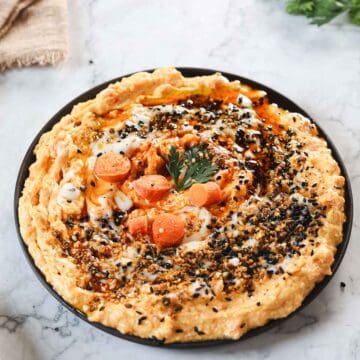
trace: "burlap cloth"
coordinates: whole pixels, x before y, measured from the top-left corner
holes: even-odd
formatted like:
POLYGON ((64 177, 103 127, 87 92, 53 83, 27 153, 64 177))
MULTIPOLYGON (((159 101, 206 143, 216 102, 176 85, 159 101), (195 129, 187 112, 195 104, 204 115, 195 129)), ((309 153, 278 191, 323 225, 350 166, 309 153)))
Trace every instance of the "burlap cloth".
POLYGON ((67 56, 68 50, 67 9, 66 0, 0 0, 0 72, 9 68, 27 66, 35 64, 42 65, 55 64, 62 60, 67 56))

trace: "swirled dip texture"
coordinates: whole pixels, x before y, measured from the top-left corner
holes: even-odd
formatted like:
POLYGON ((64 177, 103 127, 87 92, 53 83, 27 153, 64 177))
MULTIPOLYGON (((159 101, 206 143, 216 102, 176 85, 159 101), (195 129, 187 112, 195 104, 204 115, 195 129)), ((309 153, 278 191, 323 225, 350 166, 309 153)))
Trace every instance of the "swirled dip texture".
POLYGON ((299 114, 291 113, 268 102, 265 92, 228 80, 220 74, 185 79, 176 69, 166 68, 150 73, 139 73, 111 85, 89 101, 79 104, 47 133, 42 136, 35 150, 36 160, 31 166, 19 205, 21 233, 37 266, 56 291, 70 304, 87 315, 89 319, 117 329, 121 332, 167 343, 216 339, 237 339, 249 330, 263 325, 270 320, 285 317, 296 309, 317 283, 330 274, 336 247, 342 240, 342 226, 344 222, 344 180, 325 140, 320 137, 315 125, 299 114), (201 162, 194 174, 185 175, 186 167, 193 168, 201 162))

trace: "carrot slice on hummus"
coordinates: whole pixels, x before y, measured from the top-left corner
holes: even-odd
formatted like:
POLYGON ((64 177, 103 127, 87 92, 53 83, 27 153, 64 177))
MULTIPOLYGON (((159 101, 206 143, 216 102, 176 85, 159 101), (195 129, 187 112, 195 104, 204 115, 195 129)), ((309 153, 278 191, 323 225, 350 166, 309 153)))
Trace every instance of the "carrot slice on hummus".
POLYGON ((129 219, 127 223, 128 229, 131 235, 137 235, 139 234, 144 235, 148 233, 149 224, 147 216, 141 216, 131 219, 129 219))
POLYGON ((152 227, 153 238, 153 242, 161 247, 171 247, 179 245, 185 233, 185 225, 183 221, 179 216, 169 213, 165 213, 158 216, 154 221, 152 227))
POLYGON ((114 152, 110 152, 104 154, 97 158, 95 163, 94 170, 95 175, 99 178, 105 181, 110 182, 120 182, 126 179, 129 174, 131 168, 131 164, 129 159, 125 156, 114 152))
POLYGON ((133 187, 137 194, 144 198, 145 198, 151 202, 160 200, 163 197, 168 193, 171 187, 170 183, 164 176, 158 175, 144 175, 138 179, 133 182, 133 187))
POLYGON ((220 202, 222 198, 222 193, 220 188, 218 184, 214 182, 210 182, 203 184, 194 184, 190 189, 188 193, 191 204, 195 206, 201 207, 211 205, 220 202))

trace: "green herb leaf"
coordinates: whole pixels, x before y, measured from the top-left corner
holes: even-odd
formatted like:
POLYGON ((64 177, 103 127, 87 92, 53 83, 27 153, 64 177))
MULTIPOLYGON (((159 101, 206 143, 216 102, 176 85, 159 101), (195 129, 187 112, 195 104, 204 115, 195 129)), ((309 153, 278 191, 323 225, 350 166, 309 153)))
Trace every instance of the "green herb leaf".
POLYGON ((349 16, 352 23, 356 25, 360 25, 360 0, 291 0, 287 2, 286 9, 288 13, 296 15, 304 15, 307 17, 312 19, 311 24, 315 24, 320 26, 329 22, 342 13, 348 13, 349 16))
POLYGON ((166 167, 175 184, 175 189, 178 191, 184 190, 190 188, 195 182, 200 183, 204 183, 210 180, 211 176, 216 172, 217 166, 211 163, 212 157, 207 151, 206 147, 202 146, 197 146, 190 149, 186 150, 181 158, 179 153, 174 146, 171 146, 168 157, 169 161, 166 167))
POLYGON ((350 19, 353 24, 356 25, 360 26, 360 0, 354 0, 351 2, 351 6, 349 12, 350 19))
POLYGON ((170 175, 173 179, 175 184, 175 188, 177 189, 179 185, 179 178, 182 170, 184 166, 184 162, 182 158, 180 161, 180 156, 175 147, 171 145, 168 159, 169 157, 169 162, 166 166, 167 169, 170 175))
POLYGON ((313 0, 292 0, 287 3, 286 9, 289 14, 293 14, 296 15, 300 14, 308 16, 312 15, 314 10, 315 4, 313 0))

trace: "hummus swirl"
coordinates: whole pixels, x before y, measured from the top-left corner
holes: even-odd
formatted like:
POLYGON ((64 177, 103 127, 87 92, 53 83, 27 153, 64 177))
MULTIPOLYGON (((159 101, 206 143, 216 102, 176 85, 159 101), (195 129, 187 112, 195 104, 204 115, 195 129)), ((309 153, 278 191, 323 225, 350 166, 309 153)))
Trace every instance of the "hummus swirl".
POLYGON ((315 125, 301 115, 289 112, 269 103, 265 92, 251 88, 237 81, 230 82, 220 74, 185 79, 176 69, 166 68, 150 73, 138 73, 110 86, 98 94, 95 99, 79 104, 47 133, 42 136, 35 150, 36 160, 31 166, 19 207, 21 233, 37 266, 56 291, 70 304, 87 315, 89 319, 117 329, 122 333, 168 343, 220 339, 237 339, 251 329, 264 325, 270 320, 284 317, 297 309, 316 284, 330 273, 337 245, 342 241, 342 226, 344 222, 344 180, 325 140, 320 137, 315 125))

